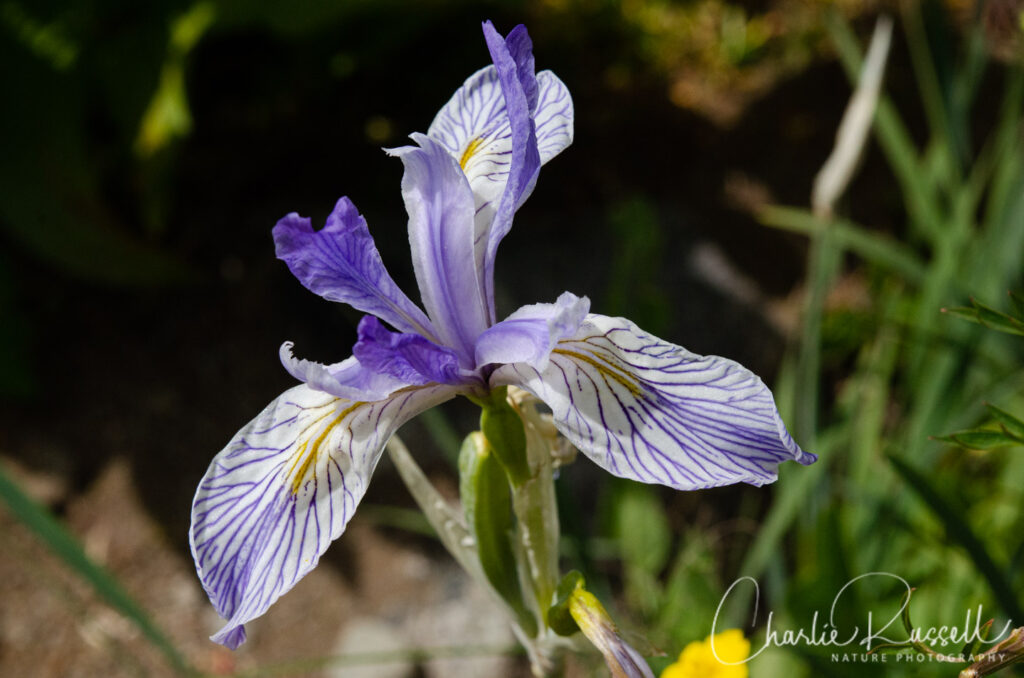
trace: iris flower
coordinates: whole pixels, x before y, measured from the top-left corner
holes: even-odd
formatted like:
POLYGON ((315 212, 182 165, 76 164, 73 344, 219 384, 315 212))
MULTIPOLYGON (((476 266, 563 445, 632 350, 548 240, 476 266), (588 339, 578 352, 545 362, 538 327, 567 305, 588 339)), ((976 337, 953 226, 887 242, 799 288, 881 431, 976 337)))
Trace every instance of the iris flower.
POLYGON ((495 254, 516 212, 533 190, 540 167, 567 147, 573 139, 573 104, 567 88, 550 70, 535 74, 531 40, 522 25, 503 38, 488 21, 482 27, 493 64, 471 75, 437 115, 426 134, 411 135, 415 144, 387 151, 405 164, 402 184, 413 262, 423 308, 407 297, 386 271, 364 219, 346 196, 339 200, 320 231, 296 213, 287 214, 273 229, 277 255, 306 288, 326 299, 364 311, 352 357, 329 366, 293 357, 291 342, 280 348, 284 368, 300 382, 274 400, 215 456, 200 484, 193 504, 190 542, 200 579, 215 608, 228 621, 211 639, 234 649, 245 640, 244 624, 262 614, 310 570, 352 517, 391 434, 416 414, 459 395, 483 399, 494 389, 514 384, 547 403, 559 432, 595 463, 616 476, 686 490, 743 482, 759 485, 775 480, 777 464, 788 459, 808 464, 816 458, 797 447, 781 420, 771 394, 759 378, 731 359, 700 356, 646 333, 628 320, 589 313, 589 299, 565 292, 553 302, 523 306, 498 323, 494 301, 495 254))

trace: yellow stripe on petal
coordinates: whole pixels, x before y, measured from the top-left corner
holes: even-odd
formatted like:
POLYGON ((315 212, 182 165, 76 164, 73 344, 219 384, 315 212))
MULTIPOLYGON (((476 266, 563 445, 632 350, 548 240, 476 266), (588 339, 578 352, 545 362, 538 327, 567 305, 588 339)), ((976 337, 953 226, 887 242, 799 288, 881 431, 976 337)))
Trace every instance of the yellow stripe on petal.
MULTIPOLYGON (((307 479, 312 468, 315 479, 315 467, 320 454, 323 443, 337 426, 350 414, 365 403, 361 402, 355 402, 340 412, 323 430, 312 442, 312 446, 308 438, 299 445, 291 468, 288 474, 292 479, 291 484, 292 495, 297 495, 307 479)), ((309 426, 307 430, 311 429, 328 416, 329 413, 318 418, 309 426)))
POLYGON ((636 398, 642 397, 643 391, 630 374, 624 371, 602 355, 599 360, 584 354, 566 349, 555 348, 551 353, 564 355, 588 364, 596 369, 606 381, 610 378, 625 388, 636 398))
POLYGON ((483 139, 480 137, 476 137, 468 143, 459 161, 460 166, 464 172, 468 164, 472 159, 474 155, 479 149, 483 143, 483 139))

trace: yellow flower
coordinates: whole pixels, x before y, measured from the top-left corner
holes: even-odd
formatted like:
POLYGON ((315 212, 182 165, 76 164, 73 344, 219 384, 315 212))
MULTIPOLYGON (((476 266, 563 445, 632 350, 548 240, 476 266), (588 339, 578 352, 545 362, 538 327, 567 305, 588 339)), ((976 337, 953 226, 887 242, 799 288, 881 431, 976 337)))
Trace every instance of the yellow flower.
POLYGON ((750 643, 739 629, 731 629, 707 638, 703 641, 694 641, 687 645, 680 654, 678 661, 667 667, 662 673, 660 678, 748 678, 748 667, 746 663, 739 663, 747 659, 750 651, 750 643))

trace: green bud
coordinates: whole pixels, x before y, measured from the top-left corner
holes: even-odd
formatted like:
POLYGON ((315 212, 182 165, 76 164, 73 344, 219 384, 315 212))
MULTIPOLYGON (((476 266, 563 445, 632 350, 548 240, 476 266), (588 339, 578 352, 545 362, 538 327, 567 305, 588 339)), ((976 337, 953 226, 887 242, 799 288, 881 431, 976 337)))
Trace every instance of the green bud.
POLYGON ((475 538, 479 560, 484 573, 494 589, 516 614, 520 626, 526 634, 532 636, 536 634, 536 621, 525 605, 512 544, 515 529, 510 488, 508 478, 480 432, 474 432, 465 439, 459 456, 460 493, 468 525, 475 538))

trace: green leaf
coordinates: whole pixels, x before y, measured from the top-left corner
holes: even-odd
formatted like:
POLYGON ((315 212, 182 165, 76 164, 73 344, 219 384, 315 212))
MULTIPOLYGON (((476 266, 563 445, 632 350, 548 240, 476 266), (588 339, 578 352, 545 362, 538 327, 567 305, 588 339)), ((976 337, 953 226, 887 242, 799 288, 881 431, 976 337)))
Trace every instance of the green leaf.
POLYGON ((986 402, 985 406, 994 419, 1005 429, 1007 433, 1023 441, 1024 441, 1024 422, 1005 411, 986 402))
POLYGON ((1024 444, 1024 441, 1002 432, 989 430, 978 429, 963 431, 935 438, 939 440, 958 445, 966 448, 979 450, 995 448, 1000 446, 1024 444))
POLYGON ((122 587, 112 574, 89 558, 75 538, 44 508, 27 496, 0 468, 0 497, 7 505, 15 516, 24 524, 68 567, 89 584, 100 597, 134 624, 142 633, 166 658, 179 671, 189 673, 193 671, 179 652, 141 607, 122 587))
POLYGON ((1006 333, 1024 336, 1024 322, 972 299, 972 307, 956 307, 942 310, 947 313, 982 325, 990 329, 1006 333))

